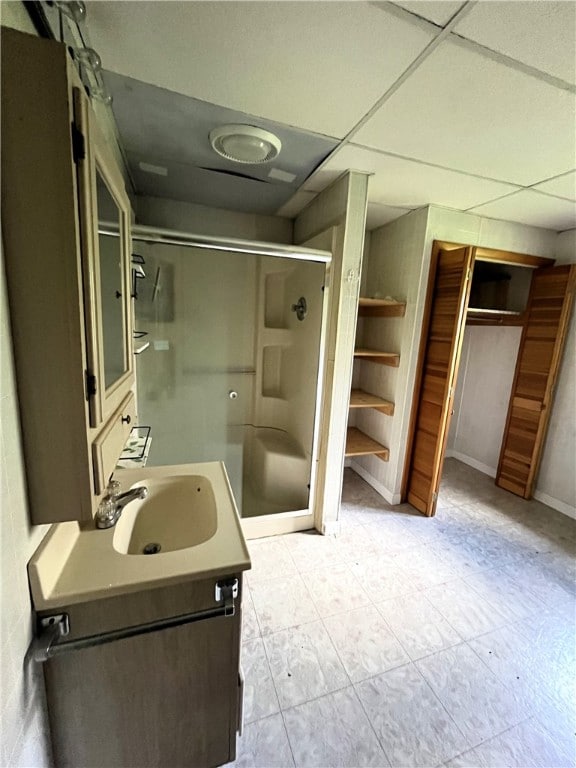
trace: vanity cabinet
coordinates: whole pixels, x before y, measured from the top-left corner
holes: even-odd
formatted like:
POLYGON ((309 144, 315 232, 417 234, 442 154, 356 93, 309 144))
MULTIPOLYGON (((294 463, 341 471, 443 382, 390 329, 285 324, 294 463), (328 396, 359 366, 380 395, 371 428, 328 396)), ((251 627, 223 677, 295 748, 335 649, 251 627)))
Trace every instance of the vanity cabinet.
POLYGON ((216 615, 215 588, 220 579, 215 577, 68 606, 49 613, 67 613, 71 632, 64 639, 68 645, 80 640, 80 647, 67 649, 45 662, 44 669, 55 766, 59 768, 82 766, 104 766, 108 768, 201 766, 207 768, 224 764, 235 759, 236 735, 240 725, 242 692, 239 671, 242 573, 236 573, 231 576, 239 581, 239 592, 233 615, 216 615), (174 625, 154 631, 144 631, 154 622, 173 621, 174 625), (191 614, 200 618, 179 624, 177 619, 191 614), (92 641, 109 639, 117 631, 121 638, 99 644, 92 641), (122 639, 121 633, 128 628, 136 633, 122 639))
POLYGON ((130 286, 130 207, 123 179, 100 132, 86 94, 65 45, 1 27, 2 232, 31 520, 34 524, 91 519, 129 433, 136 422, 130 286))

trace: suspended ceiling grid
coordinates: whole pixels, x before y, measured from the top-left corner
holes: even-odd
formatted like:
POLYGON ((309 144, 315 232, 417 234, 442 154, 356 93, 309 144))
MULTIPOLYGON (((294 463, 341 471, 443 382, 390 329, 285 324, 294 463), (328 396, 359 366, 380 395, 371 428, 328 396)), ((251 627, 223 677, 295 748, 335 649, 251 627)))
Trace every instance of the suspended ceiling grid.
MULTIPOLYGON (((350 168, 371 172, 369 220, 374 227, 428 203, 562 231, 576 226, 576 3, 550 0, 458 2, 417 2, 103 2, 89 3, 87 22, 91 40, 110 72, 197 102, 242 113, 254 124, 297 132, 295 146, 302 141, 301 164, 289 162, 296 179, 290 184, 258 184, 272 194, 262 194, 250 210, 292 216, 339 174, 350 168), (319 151, 304 158, 307 139, 319 151)), ((170 172, 145 188, 148 195, 163 184, 161 195, 173 196, 186 178, 170 172)), ((238 209, 237 178, 229 177, 215 205, 238 209)), ((190 182, 184 199, 203 184, 190 182)), ((130 130, 119 125, 122 138, 130 130)), ((113 109, 121 110, 117 97, 113 109)))

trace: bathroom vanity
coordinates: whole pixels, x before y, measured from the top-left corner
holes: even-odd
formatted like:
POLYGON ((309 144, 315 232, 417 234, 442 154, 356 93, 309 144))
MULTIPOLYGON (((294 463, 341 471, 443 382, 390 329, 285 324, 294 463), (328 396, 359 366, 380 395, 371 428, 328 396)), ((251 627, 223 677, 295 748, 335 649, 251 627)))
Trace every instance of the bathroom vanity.
POLYGON ((33 648, 34 660, 44 664, 48 708, 56 766, 102 766, 123 768, 127 766, 218 766, 235 759, 236 733, 240 729, 243 693, 239 662, 243 571, 250 567, 250 559, 223 463, 211 463, 121 471, 116 474, 124 490, 144 486, 150 489, 146 499, 129 502, 116 526, 105 530, 70 522, 55 525, 28 565, 33 603, 38 615, 39 634, 33 648), (142 537, 155 539, 155 554, 143 554, 147 546, 142 537))

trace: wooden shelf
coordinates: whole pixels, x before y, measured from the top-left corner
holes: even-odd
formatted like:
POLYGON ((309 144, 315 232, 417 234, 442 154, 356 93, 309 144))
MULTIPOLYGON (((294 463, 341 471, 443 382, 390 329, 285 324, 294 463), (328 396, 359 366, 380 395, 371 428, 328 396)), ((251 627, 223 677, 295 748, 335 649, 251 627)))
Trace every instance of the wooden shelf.
POLYGON ((350 408, 371 408, 379 411, 387 415, 392 416, 394 412, 394 403, 388 401, 359 389, 354 389, 351 391, 350 404, 350 408))
POLYGON ((385 352, 377 350, 362 348, 358 348, 354 350, 354 357, 394 367, 399 367, 400 358, 399 354, 385 352))
POLYGON ((355 427, 348 427, 347 432, 345 456, 375 455, 384 461, 389 461, 389 449, 368 436, 355 427))
POLYGON ((379 299, 360 297, 358 307, 358 315, 365 317, 404 317, 406 306, 405 302, 400 302, 389 299, 379 299))

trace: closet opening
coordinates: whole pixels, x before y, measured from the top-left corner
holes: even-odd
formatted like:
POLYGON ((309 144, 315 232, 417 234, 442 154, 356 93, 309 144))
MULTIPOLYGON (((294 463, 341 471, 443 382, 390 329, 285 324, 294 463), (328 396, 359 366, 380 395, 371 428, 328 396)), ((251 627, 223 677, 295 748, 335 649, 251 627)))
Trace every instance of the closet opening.
POLYGON ((576 278, 576 264, 554 267, 551 259, 434 241, 403 483, 403 499, 427 516, 434 516, 445 457, 451 456, 495 478, 496 485, 525 499, 531 498, 550 414, 554 387, 566 337, 576 278))

